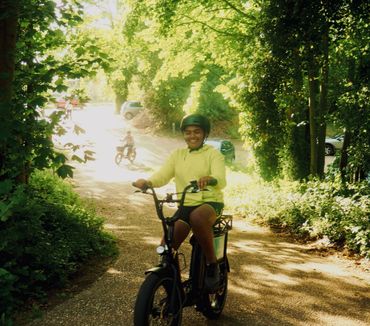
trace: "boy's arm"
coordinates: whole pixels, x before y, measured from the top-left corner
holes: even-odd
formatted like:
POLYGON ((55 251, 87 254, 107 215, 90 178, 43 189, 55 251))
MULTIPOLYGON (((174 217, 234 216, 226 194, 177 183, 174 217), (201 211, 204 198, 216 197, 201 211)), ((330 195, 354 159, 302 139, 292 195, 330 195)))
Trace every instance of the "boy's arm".
POLYGON ((148 180, 152 183, 153 187, 160 187, 166 184, 174 177, 175 171, 175 152, 173 152, 160 169, 151 176, 148 180))

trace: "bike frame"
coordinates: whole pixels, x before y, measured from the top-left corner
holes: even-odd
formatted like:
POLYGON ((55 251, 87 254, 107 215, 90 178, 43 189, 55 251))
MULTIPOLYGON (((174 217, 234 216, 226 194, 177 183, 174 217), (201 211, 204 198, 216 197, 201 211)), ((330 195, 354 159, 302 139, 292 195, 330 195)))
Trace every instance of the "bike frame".
MULTIPOLYGON (((149 188, 154 199, 157 214, 161 221, 164 237, 164 250, 161 254, 162 260, 160 265, 147 270, 145 274, 153 273, 162 274, 172 274, 176 284, 181 291, 181 296, 183 299, 185 295, 181 281, 180 268, 178 258, 178 252, 174 250, 172 242, 173 240, 175 222, 180 218, 186 194, 190 188, 198 189, 196 181, 192 181, 192 183, 187 186, 182 193, 181 199, 174 199, 173 194, 169 194, 163 199, 158 199, 156 193, 152 187, 149 188), (173 216, 169 217, 164 216, 163 208, 166 203, 179 203, 179 208, 173 216)), ((176 286, 174 286, 172 291, 176 291, 176 286)))
MULTIPOLYGON (((183 191, 180 199, 174 199, 172 194, 167 194, 163 200, 158 198, 152 186, 142 192, 149 190, 154 199, 157 215, 161 221, 164 237, 164 250, 161 254, 161 263, 157 266, 146 270, 145 274, 155 273, 161 275, 172 275, 175 282, 172 289, 173 293, 172 298, 175 298, 175 292, 177 288, 181 291, 182 307, 187 306, 194 305, 202 292, 204 280, 205 264, 205 259, 202 249, 199 244, 194 235, 191 236, 190 242, 192 246, 190 267, 188 279, 182 282, 181 277, 181 272, 179 264, 179 255, 177 251, 173 249, 173 239, 175 222, 182 216, 183 206, 186 194, 192 189, 191 192, 197 192, 199 189, 196 181, 192 181, 183 191), (164 216, 163 208, 166 203, 179 203, 179 208, 173 216, 167 217, 164 216)), ((227 239, 227 231, 232 228, 231 221, 231 215, 229 220, 223 220, 221 213, 215 225, 219 227, 214 228, 215 232, 224 232, 224 257, 226 257, 227 239)), ((227 259, 223 259, 227 265, 227 271, 230 271, 227 259)), ((174 303, 172 301, 170 305, 174 303)))
MULTIPOLYGON (((192 247, 189 274, 188 280, 184 282, 184 288, 188 288, 189 292, 186 298, 187 302, 183 305, 188 306, 196 304, 197 299, 203 294, 204 284, 204 275, 206 267, 205 258, 203 251, 199 243, 193 234, 190 239, 190 243, 192 247)), ((226 264, 226 268, 227 272, 230 272, 230 269, 226 254, 227 248, 228 236, 228 232, 232 227, 232 217, 229 215, 224 215, 220 214, 215 224, 214 229, 215 234, 213 235, 216 237, 220 235, 224 236, 223 254, 222 258, 217 261, 221 264, 226 264)))

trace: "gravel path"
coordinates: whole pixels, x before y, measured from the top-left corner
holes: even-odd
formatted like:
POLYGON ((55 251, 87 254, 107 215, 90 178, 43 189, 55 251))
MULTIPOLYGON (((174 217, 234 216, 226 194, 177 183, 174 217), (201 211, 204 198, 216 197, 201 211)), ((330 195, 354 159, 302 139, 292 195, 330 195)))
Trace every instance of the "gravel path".
MULTIPOLYGON (((307 245, 295 243, 287 238, 272 233, 266 229, 249 224, 243 219, 236 218, 230 235, 229 256, 231 267, 228 298, 223 314, 218 321, 209 322, 192 308, 184 308, 183 325, 285 325, 345 325, 364 326, 370 324, 370 274, 357 266, 355 261, 338 257, 334 255, 322 255, 307 245)), ((139 135, 137 139, 140 147, 137 163, 132 165, 125 161, 118 167, 113 164, 114 142, 122 131, 122 126, 111 120, 100 136, 89 140, 97 153, 97 160, 77 167, 75 182, 77 190, 84 196, 92 199, 99 213, 106 218, 106 227, 118 237, 119 256, 95 282, 61 303, 45 311, 42 317, 28 324, 33 326, 48 325, 111 326, 132 325, 133 307, 137 291, 144 278, 144 271, 157 262, 155 248, 160 237, 160 225, 153 211, 153 205, 150 197, 135 193, 130 185, 137 177, 146 175, 157 164, 161 161, 165 151, 170 149, 171 140, 156 138, 146 135, 139 135)), ((190 248, 187 243, 183 249, 186 254, 190 248)), ((100 114, 95 112, 91 113, 93 120, 100 114)), ((89 125, 92 131, 97 125, 89 125)))

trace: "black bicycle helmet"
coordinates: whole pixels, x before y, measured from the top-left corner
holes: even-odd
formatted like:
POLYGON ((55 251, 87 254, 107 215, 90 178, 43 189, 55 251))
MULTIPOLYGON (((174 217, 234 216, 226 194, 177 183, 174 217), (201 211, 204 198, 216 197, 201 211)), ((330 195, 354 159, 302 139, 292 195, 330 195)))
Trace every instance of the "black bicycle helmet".
POLYGON ((183 132, 187 126, 199 126, 205 133, 207 138, 208 134, 209 135, 211 127, 210 122, 208 118, 200 114, 192 114, 185 116, 182 120, 180 126, 181 131, 183 132))

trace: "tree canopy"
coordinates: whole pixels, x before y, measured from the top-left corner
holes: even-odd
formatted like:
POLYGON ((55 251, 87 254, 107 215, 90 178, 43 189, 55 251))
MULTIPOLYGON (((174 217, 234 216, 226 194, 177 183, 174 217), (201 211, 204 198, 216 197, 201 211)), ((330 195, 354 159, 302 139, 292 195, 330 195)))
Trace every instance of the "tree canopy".
POLYGON ((140 99, 155 118, 157 127, 169 128, 178 122, 184 114, 196 111, 206 114, 217 125, 222 126, 230 136, 235 136, 238 131, 254 155, 259 172, 267 180, 283 176, 295 179, 304 179, 310 176, 324 176, 324 144, 328 123, 346 135, 340 165, 343 181, 361 179, 370 168, 369 127, 369 108, 366 100, 369 94, 369 5, 367 1, 349 0, 324 2, 320 1, 249 1, 242 3, 234 0, 196 1, 164 1, 160 0, 134 1, 125 0, 107 1, 36 1, 19 0, 15 1, 2 1, 3 14, 0 21, 2 25, 1 58, 1 110, 6 119, 2 119, 0 144, 2 148, 0 166, 2 178, 23 178, 31 168, 53 167, 61 174, 67 175, 71 173, 63 154, 54 152, 48 136, 57 130, 57 117, 48 122, 38 120, 38 107, 42 107, 48 99, 47 94, 65 89, 65 79, 91 76, 99 69, 104 69, 116 97, 116 112, 126 99, 140 99), (94 15, 86 11, 89 6, 97 8, 94 15), (98 21, 104 21, 104 27, 97 25, 98 21))
POLYGON ((285 175, 295 179, 301 179, 310 176, 324 176, 324 145, 327 125, 334 123, 337 130, 346 134, 341 166, 343 180, 367 170, 369 158, 368 141, 369 107, 363 100, 368 93, 368 66, 369 4, 365 1, 306 2, 302 1, 248 1, 243 4, 237 1, 220 0, 216 1, 154 1, 138 2, 125 1, 129 12, 123 30, 129 45, 137 45, 135 53, 138 69, 134 74, 140 82, 147 105, 159 119, 164 113, 171 122, 192 108, 231 123, 235 120, 225 118, 237 113, 239 117, 239 130, 254 152, 260 172, 267 179, 285 175), (352 119, 344 118, 348 114, 353 117, 361 117, 361 127, 352 119), (354 154, 358 146, 362 146, 361 155, 354 154))

